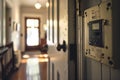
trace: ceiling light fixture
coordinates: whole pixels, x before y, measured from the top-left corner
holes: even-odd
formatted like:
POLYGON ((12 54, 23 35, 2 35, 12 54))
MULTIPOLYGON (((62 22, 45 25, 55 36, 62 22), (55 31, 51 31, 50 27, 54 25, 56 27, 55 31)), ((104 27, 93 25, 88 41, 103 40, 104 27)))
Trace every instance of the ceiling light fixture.
POLYGON ((49 7, 49 3, 47 1, 46 3, 46 7, 49 7))
POLYGON ((41 7, 41 6, 40 2, 36 2, 38 3, 34 3, 36 4, 34 5, 36 9, 40 9, 41 7))

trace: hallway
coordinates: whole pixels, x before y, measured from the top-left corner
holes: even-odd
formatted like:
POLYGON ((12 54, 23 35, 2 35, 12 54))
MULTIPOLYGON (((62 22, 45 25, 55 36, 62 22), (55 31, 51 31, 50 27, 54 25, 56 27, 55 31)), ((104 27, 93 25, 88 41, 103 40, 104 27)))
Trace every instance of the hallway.
POLYGON ((118 9, 120 6, 119 0, 0 0, 0 45, 3 49, 1 53, 0 60, 0 80, 57 80, 120 80, 120 22, 120 12, 118 9), (21 64, 19 68, 16 72, 12 73, 16 66, 15 61, 19 63, 21 61, 21 64), (30 52, 24 55, 22 54, 28 50, 39 50, 39 54, 35 52, 30 52), (45 52, 45 54, 47 50, 47 55, 40 54, 40 51, 45 52), (39 3, 39 9, 34 6, 39 3), (20 55, 23 55, 22 60, 19 60, 20 55), (8 76, 12 74, 11 79, 8 76), (12 43, 12 45, 8 46, 9 43, 12 43), (14 60, 18 58, 18 61, 14 60))
POLYGON ((47 66, 48 60, 47 55, 45 58, 44 54, 36 54, 38 55, 34 54, 26 53, 28 54, 24 54, 22 58, 20 67, 19 68, 16 72, 12 73, 14 74, 12 75, 10 80, 47 80, 47 66))

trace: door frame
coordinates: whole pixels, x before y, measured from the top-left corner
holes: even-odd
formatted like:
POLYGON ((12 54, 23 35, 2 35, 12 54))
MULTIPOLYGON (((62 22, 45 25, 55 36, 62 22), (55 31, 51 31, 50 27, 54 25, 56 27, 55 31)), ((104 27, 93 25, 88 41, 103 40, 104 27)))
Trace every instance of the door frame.
POLYGON ((25 22, 25 25, 24 23, 25 28, 24 26, 25 32, 25 51, 29 51, 38 50, 40 49, 40 22, 41 22, 39 17, 26 17, 24 18, 25 22), (26 20, 28 19, 38 19, 39 21, 39 29, 38 27, 39 31, 39 45, 35 46, 27 46, 27 40, 26 42, 27 36, 27 31, 26 20))

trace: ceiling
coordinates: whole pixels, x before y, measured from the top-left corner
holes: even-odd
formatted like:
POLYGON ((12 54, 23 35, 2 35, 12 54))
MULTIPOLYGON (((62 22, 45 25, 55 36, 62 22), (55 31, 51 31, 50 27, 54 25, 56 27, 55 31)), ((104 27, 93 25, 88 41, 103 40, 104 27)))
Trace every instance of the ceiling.
POLYGON ((21 6, 35 6, 33 5, 37 2, 40 2, 42 6, 45 6, 47 1, 49 0, 19 0, 21 6))

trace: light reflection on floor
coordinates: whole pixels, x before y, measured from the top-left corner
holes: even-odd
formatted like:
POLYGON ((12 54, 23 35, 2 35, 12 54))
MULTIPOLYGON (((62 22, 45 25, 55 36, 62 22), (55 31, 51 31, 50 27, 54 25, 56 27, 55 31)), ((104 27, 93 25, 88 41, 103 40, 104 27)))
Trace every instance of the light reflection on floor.
POLYGON ((39 62, 48 62, 48 54, 44 54, 34 55, 30 55, 27 54, 23 55, 22 63, 25 63, 27 60, 28 59, 31 57, 34 58, 38 58, 39 60, 39 62))
POLYGON ((36 54, 32 55, 26 54, 24 55, 23 56, 22 63, 27 63, 26 66, 26 68, 27 80, 41 80, 40 77, 40 71, 39 68, 40 70, 39 66, 39 62, 48 62, 48 55, 46 54, 36 54))
POLYGON ((23 58, 29 58, 31 56, 27 55, 23 55, 23 58))
POLYGON ((47 80, 47 64, 49 61, 49 56, 46 54, 45 53, 43 54, 39 52, 35 53, 37 52, 28 52, 30 53, 26 52, 28 53, 24 53, 21 60, 21 65, 17 72, 15 72, 13 76, 12 76, 10 80, 47 80))
POLYGON ((26 71, 27 75, 27 80, 41 80, 40 77, 39 63, 39 59, 37 58, 29 58, 27 61, 26 71))

